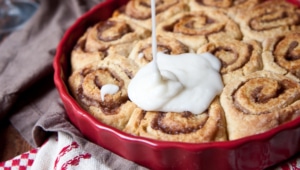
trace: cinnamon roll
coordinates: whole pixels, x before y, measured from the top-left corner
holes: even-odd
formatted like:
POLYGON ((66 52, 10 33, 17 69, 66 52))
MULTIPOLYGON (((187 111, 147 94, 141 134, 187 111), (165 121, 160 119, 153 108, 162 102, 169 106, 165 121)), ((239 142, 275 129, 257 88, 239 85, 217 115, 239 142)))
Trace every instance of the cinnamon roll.
POLYGON ((271 1, 266 1, 254 7, 249 10, 246 10, 238 15, 240 26, 245 38, 250 39, 254 39, 260 41, 262 41, 267 38, 277 36, 281 36, 286 34, 292 31, 300 31, 300 10, 295 6, 289 3, 284 0, 275 0, 271 1))
POLYGON ((242 37, 241 33, 237 24, 227 16, 223 13, 216 11, 213 10, 209 11, 205 11, 187 12, 181 13, 163 22, 157 26, 157 34, 164 36, 174 37, 180 41, 184 44, 195 50, 206 43, 211 40, 224 39, 241 39, 242 37))
POLYGON ((192 11, 207 10, 216 9, 221 11, 225 13, 229 13, 233 15, 240 11, 247 9, 253 6, 262 0, 190 0, 189 4, 190 8, 192 11))
POLYGON ((178 113, 172 112, 156 112, 144 111, 144 113, 139 115, 139 124, 137 132, 139 136, 150 138, 158 140, 187 142, 194 143, 216 141, 223 141, 227 140, 226 128, 224 116, 223 111, 219 103, 218 97, 216 98, 206 112, 199 114, 195 115, 189 112, 178 113))
POLYGON ((116 18, 111 18, 105 21, 101 21, 95 25, 87 31, 86 46, 86 50, 93 52, 96 51, 109 51, 109 53, 117 53, 124 56, 127 56, 131 50, 134 43, 139 40, 150 36, 151 32, 150 31, 138 26, 131 22, 116 18))
POLYGON ((234 80, 244 75, 247 75, 251 73, 262 69, 262 65, 261 52, 262 54, 261 46, 259 43, 253 40, 247 41, 242 41, 231 39, 226 40, 213 41, 209 43, 204 45, 198 49, 197 53, 209 52, 218 58, 221 62, 222 66, 220 71, 223 79, 224 84, 234 80))
POLYGON ((259 71, 239 79, 226 85, 221 96, 221 104, 224 109, 227 125, 229 140, 232 140, 265 132, 297 117, 300 116, 300 84, 293 80, 282 75, 266 71, 259 71))
MULTIPOLYGON (((142 40, 137 43, 133 48, 131 54, 130 52, 129 58, 133 60, 135 63, 141 67, 149 63, 153 59, 152 56, 152 38, 147 38, 149 39, 142 40)), ((191 49, 183 44, 179 41, 174 38, 159 36, 157 36, 157 51, 163 52, 163 53, 175 55, 184 53, 188 53, 192 51, 191 49)))
MULTIPOLYGON (((113 17, 116 17, 124 19, 128 21, 133 22, 149 30, 151 30, 151 1, 147 0, 130 0, 126 5, 119 9, 114 12, 113 17)), ((156 1, 156 22, 159 23, 169 18, 178 13, 189 10, 188 5, 181 0, 158 0, 160 1, 156 1)))
POLYGON ((105 61, 91 64, 86 66, 80 70, 75 71, 69 78, 69 86, 72 93, 75 98, 81 106, 96 118, 100 121, 111 126, 119 129, 123 129, 127 123, 131 115, 132 111, 136 108, 135 104, 128 100, 127 91, 128 84, 134 73, 124 66, 128 66, 132 63, 126 63, 127 59, 121 56, 115 55, 116 64, 113 60, 112 56, 109 61, 105 61), (122 65, 118 64, 121 60, 124 64, 122 65))
POLYGON ((98 62, 105 58, 107 54, 105 51, 88 51, 86 48, 86 34, 84 34, 77 42, 71 53, 71 59, 70 57, 71 62, 72 72, 76 70, 78 70, 89 64, 94 62, 98 62))
POLYGON ((140 68, 152 61, 151 14, 151 5, 149 0, 130 0, 126 5, 115 11, 112 17, 104 21, 100 21, 86 30, 85 34, 78 40, 71 54, 71 63, 72 71, 68 81, 70 90, 77 102, 89 113, 103 123, 131 134, 157 140, 197 143, 216 141, 234 140, 248 136, 262 133, 300 116, 300 45, 300 12, 298 8, 282 0, 265 1, 261 0, 162 0, 156 1, 157 41, 157 50, 165 53, 174 55, 186 53, 211 53, 221 61, 221 73, 225 87, 220 95, 213 100, 207 110, 200 114, 193 114, 187 111, 182 113, 146 111, 140 108, 128 98, 127 89, 129 83, 140 68))
POLYGON ((300 43, 300 33, 291 33, 284 36, 281 36, 270 38, 264 41, 263 45, 264 49, 263 55, 264 68, 267 70, 281 74, 283 74, 296 79, 299 81, 300 77, 300 43))

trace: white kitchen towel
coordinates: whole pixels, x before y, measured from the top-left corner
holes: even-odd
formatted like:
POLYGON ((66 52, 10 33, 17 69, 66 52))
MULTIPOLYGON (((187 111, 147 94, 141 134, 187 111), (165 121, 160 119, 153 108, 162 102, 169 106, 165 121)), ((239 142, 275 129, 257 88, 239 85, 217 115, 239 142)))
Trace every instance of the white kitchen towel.
POLYGON ((85 169, 90 170, 107 170, 111 169, 101 162, 101 160, 97 160, 92 154, 84 150, 77 142, 73 140, 71 136, 63 132, 58 132, 58 134, 52 135, 44 145, 40 148, 32 165, 31 170, 66 170, 70 169, 75 170, 81 170, 85 169))

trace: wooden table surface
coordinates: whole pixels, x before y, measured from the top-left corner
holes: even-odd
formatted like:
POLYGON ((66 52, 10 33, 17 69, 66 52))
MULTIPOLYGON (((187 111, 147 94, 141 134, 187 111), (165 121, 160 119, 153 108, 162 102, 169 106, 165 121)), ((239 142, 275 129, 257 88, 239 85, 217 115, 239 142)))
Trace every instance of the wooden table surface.
POLYGON ((9 120, 5 119, 6 120, 1 120, 0 125, 0 162, 2 162, 10 159, 14 157, 32 149, 32 147, 26 142, 15 128, 10 124, 9 120))

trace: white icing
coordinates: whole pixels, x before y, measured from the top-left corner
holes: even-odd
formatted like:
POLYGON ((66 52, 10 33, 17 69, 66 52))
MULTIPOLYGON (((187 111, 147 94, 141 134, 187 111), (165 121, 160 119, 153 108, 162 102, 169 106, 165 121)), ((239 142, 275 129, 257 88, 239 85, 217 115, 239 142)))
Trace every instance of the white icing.
POLYGON ((156 0, 151 0, 151 16, 152 28, 151 32, 152 30, 152 53, 154 62, 156 63, 157 46, 156 33, 156 11, 155 6, 156 8, 155 1, 156 0))
POLYGON ((157 51, 155 11, 155 0, 151 0, 152 32, 152 48, 153 60, 143 68, 142 67, 128 85, 128 94, 130 99, 141 108, 145 110, 152 111, 177 112, 189 111, 195 114, 199 114, 206 110, 216 95, 220 94, 223 88, 223 84, 219 72, 221 65, 220 61, 216 57, 209 53, 199 54, 190 53, 178 55, 173 55, 171 56, 157 51))
POLYGON ((142 52, 138 54, 138 59, 142 59, 144 56, 144 52, 143 54, 142 52))
POLYGON ((152 111, 177 112, 189 111, 195 114, 199 114, 206 110, 216 95, 220 94, 223 88, 223 84, 219 72, 221 65, 220 61, 216 57, 209 53, 197 54, 191 53, 176 55, 169 55, 159 52, 157 55, 157 60, 155 64, 154 60, 139 70, 128 86, 128 90, 129 98, 142 109, 152 111))
POLYGON ((101 100, 104 101, 104 98, 106 94, 114 94, 119 91, 119 87, 117 85, 111 84, 105 84, 107 85, 103 85, 101 88, 101 100))

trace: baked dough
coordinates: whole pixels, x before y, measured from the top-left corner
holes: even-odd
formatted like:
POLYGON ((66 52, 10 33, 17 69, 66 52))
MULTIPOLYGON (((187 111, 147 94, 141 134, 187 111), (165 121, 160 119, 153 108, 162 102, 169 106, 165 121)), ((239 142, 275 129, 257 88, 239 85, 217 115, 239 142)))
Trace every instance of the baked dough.
POLYGON ((130 134, 156 140, 196 143, 218 141, 233 140, 262 133, 279 126, 300 116, 300 86, 299 82, 300 74, 300 48, 299 9, 283 0, 266 1, 256 0, 225 0, 221 1, 207 0, 161 0, 157 5, 157 25, 156 29, 158 50, 168 54, 199 53, 209 52, 215 55, 221 61, 222 65, 220 73, 225 86, 222 93, 214 99, 206 111, 201 114, 195 115, 188 112, 179 113, 171 112, 156 112, 143 110, 128 99, 127 90, 128 84, 140 68, 152 61, 150 0, 131 0, 121 8, 115 10, 111 18, 91 26, 77 42, 71 54, 71 74, 69 78, 69 89, 81 107, 101 122, 130 134), (118 91, 111 94, 101 88, 107 84, 112 84, 118 87, 118 91))
MULTIPOLYGON (((128 58, 132 60, 140 67, 142 67, 149 63, 153 59, 152 54, 152 37, 142 40, 135 44, 128 58)), ((163 52, 167 54, 177 55, 178 54, 193 52, 191 51, 193 50, 176 39, 174 38, 169 37, 157 36, 157 51, 159 52, 163 52)))
POLYGON ((270 71, 285 75, 289 77, 293 78, 297 81, 299 81, 300 75, 300 40, 300 32, 296 32, 298 33, 292 33, 282 36, 277 36, 266 39, 263 43, 263 45, 264 51, 262 55, 265 69, 270 71))
POLYGON ((132 69, 136 67, 132 66, 129 66, 133 63, 129 63, 121 56, 115 55, 109 57, 109 62, 108 59, 101 62, 93 63, 84 67, 85 68, 75 71, 69 78, 69 86, 72 93, 75 98, 83 108, 91 114, 102 122, 118 129, 123 129, 126 125, 129 119, 131 114, 137 106, 135 104, 128 100, 127 89, 130 79, 137 72, 132 69), (103 92, 102 87, 110 84, 116 85, 119 88, 117 92, 113 94, 105 94, 103 100, 101 96, 103 92), (118 64, 121 60, 122 65, 118 64))
POLYGON ((263 41, 267 38, 284 35, 292 31, 300 31, 300 11, 297 7, 286 1, 282 0, 274 0, 270 1, 266 1, 255 6, 238 14, 237 16, 240 26, 241 30, 243 33, 245 39, 254 39, 258 41, 263 41))
POLYGON ((196 51, 199 48, 211 40, 226 39, 241 39, 242 35, 239 28, 237 24, 226 15, 224 13, 214 10, 208 11, 194 11, 181 13, 157 25, 157 34, 163 36, 173 37, 180 41, 189 47, 196 51))
POLYGON ((224 110, 226 117, 229 140, 233 140, 265 132, 295 118, 300 116, 300 84, 297 82, 282 75, 266 71, 259 71, 232 82, 225 87, 221 96, 221 104, 224 110))
POLYGON ((211 10, 213 10, 212 9, 221 11, 225 13, 228 13, 229 16, 234 16, 241 11, 244 11, 258 4, 262 0, 217 0, 219 1, 213 0, 190 0, 189 4, 191 11, 211 10))
POLYGON ((145 116, 141 119, 140 124, 138 128, 138 135, 144 137, 150 138, 158 140, 172 141, 187 142, 195 143, 204 142, 219 141, 223 141, 227 140, 226 124, 223 111, 219 103, 219 99, 216 98, 206 112, 199 114, 195 115, 191 113, 187 112, 181 113, 168 112, 164 113, 160 112, 145 112, 145 116))
MULTIPOLYGON (((114 12, 113 17, 121 18, 131 22, 133 22, 149 30, 151 30, 151 1, 147 0, 132 0, 134 1, 129 1, 125 6, 119 9, 114 12)), ((164 0, 158 2, 160 3, 156 3, 156 22, 159 23, 163 21, 168 19, 176 14, 189 10, 189 9, 188 5, 184 2, 187 0, 164 0)))
POLYGON ((254 72, 262 69, 263 66, 261 56, 262 51, 260 43, 254 40, 246 41, 241 41, 233 39, 227 39, 229 40, 216 41, 212 41, 204 45, 198 49, 197 53, 202 54, 200 53, 209 52, 217 57, 221 62, 222 66, 220 71, 223 79, 223 83, 227 85, 230 81, 234 81, 237 78, 254 72))

